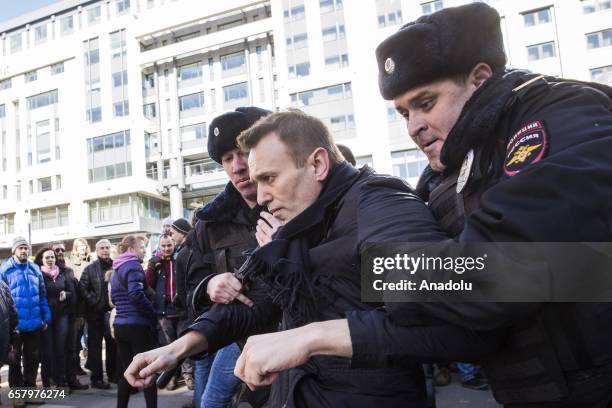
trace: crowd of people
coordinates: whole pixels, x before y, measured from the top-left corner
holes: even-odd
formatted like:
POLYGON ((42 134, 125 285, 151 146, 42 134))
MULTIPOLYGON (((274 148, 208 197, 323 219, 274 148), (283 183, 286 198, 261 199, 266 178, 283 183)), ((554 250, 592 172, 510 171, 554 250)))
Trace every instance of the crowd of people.
POLYGON ((0 325, 8 340, 0 343, 0 358, 10 363, 10 386, 34 386, 39 362, 44 385, 83 387, 77 380, 79 339, 85 331, 92 387, 109 388, 103 377, 101 345, 106 342, 106 380, 117 383, 117 407, 127 407, 131 393, 143 386, 147 408, 157 406, 157 387, 174 388, 182 381, 195 392, 190 407, 230 407, 238 401, 248 401, 252 407, 431 407, 422 365, 438 363, 447 377, 449 362, 457 362, 464 384, 477 390, 490 387, 497 401, 509 408, 607 408, 612 401, 612 302, 373 302, 362 299, 361 256, 371 243, 440 243, 449 256, 462 256, 462 244, 477 242, 611 242, 612 171, 608 153, 612 150, 612 90, 602 85, 562 79, 507 68, 498 12, 480 1, 464 6, 444 9, 407 24, 380 44, 376 51, 380 92, 406 120, 409 135, 430 161, 415 190, 399 178, 376 173, 367 166, 358 169, 347 162, 351 155, 335 144, 323 121, 296 110, 272 112, 256 107, 242 107, 216 117, 209 125, 207 154, 225 170, 230 182, 213 200, 196 211, 194 220, 166 220, 156 253, 144 264, 146 238, 134 234, 122 238, 113 257, 109 240, 97 241, 94 261, 75 241, 69 263, 61 242, 41 249, 32 263, 28 258, 29 243, 21 237, 13 242, 13 256, 0 269, 0 310, 9 310, 0 325))

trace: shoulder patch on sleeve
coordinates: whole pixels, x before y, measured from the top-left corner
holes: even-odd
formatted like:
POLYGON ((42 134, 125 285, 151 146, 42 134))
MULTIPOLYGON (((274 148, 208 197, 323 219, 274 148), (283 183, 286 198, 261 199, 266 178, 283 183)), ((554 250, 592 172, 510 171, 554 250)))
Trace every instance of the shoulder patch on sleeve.
POLYGON ((507 176, 514 176, 529 165, 536 163, 541 160, 545 153, 547 145, 547 134, 543 124, 539 121, 533 121, 521 127, 511 138, 507 145, 504 163, 504 171, 507 176))

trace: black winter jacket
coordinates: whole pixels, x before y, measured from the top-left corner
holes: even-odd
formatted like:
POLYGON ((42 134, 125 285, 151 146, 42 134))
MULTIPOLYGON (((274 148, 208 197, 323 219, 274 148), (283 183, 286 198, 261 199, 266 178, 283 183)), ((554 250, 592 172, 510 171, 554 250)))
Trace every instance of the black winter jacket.
POLYGON ((79 282, 79 291, 81 296, 85 301, 87 305, 86 312, 87 316, 97 316, 109 310, 108 293, 108 285, 105 281, 105 271, 111 269, 110 264, 104 271, 99 259, 90 264, 84 269, 79 282))
POLYGON ((17 329, 18 319, 17 311, 8 286, 3 280, 0 280, 0 365, 7 363, 7 359, 10 345, 15 344, 19 334, 17 329))

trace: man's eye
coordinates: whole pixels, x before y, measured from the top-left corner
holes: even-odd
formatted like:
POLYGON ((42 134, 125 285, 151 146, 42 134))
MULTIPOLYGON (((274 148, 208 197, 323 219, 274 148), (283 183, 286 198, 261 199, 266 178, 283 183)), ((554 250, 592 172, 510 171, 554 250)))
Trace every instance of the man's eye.
POLYGON ((424 111, 425 110, 431 109, 431 108, 433 105, 433 99, 429 99, 422 102, 421 107, 424 111))

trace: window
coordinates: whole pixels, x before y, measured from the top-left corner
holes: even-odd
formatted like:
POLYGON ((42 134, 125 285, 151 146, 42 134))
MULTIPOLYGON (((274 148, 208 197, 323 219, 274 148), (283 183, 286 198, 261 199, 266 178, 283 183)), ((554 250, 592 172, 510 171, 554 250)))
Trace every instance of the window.
POLYGON ((31 110, 47 106, 52 104, 56 104, 58 101, 58 92, 57 90, 58 89, 32 96, 27 98, 27 104, 28 110, 31 110))
POLYGON ((612 0, 582 0, 583 13, 586 14, 593 13, 595 12, 612 8, 612 0))
POLYGON ((225 30, 242 25, 243 21, 242 19, 238 19, 238 20, 231 21, 226 23, 220 24, 217 27, 217 31, 221 31, 225 30))
POLYGON ((159 200, 146 196, 138 196, 141 205, 139 205, 139 214, 144 217, 152 218, 157 219, 161 219, 167 217, 170 213, 169 205, 167 202, 159 200))
POLYGON ((132 212, 131 197, 128 195, 109 197, 87 202, 89 209, 89 223, 95 223, 106 222, 118 220, 127 220, 133 217, 132 212))
POLYGON ((196 148, 200 148, 205 145, 206 133, 206 123, 199 123, 187 126, 180 127, 180 136, 182 149, 196 148))
POLYGON ((364 156, 356 157, 356 163, 355 168, 360 168, 366 165, 371 168, 373 168, 373 159, 371 155, 366 155, 368 156, 364 156))
POLYGON ((11 88, 11 78, 6 78, 8 79, 0 80, 0 90, 8 89, 11 88))
POLYGON ((50 191, 52 190, 52 186, 51 177, 44 177, 46 178, 42 178, 38 179, 38 187, 37 191, 40 193, 50 191))
POLYGON ((426 167, 428 163, 427 157, 419 149, 411 149, 402 151, 395 152, 391 153, 392 159, 393 176, 400 177, 406 179, 411 179, 418 178, 426 167))
MULTIPOLYGON (((0 235, 4 235, 13 234, 14 232, 14 215, 16 214, 12 213, 14 214, 0 214, 0 235)), ((4 185, 3 190, 7 187, 5 186, 4 185)))
POLYGON ((50 70, 51 68, 51 75, 54 75, 59 74, 64 72, 64 63, 62 62, 60 63, 59 63, 51 65, 50 70))
POLYGON ((597 82, 608 85, 612 85, 612 65, 596 68, 590 70, 591 80, 597 82))
POLYGON ((143 112, 145 117, 149 119, 152 119, 156 117, 156 104, 154 103, 151 103, 143 105, 143 112))
POLYGON ((310 63, 308 62, 304 62, 302 63, 297 64, 294 66, 289 66, 289 76, 292 77, 297 77, 306 76, 310 74, 310 63))
POLYGON ((56 189, 61 189, 61 175, 56 175, 56 189))
POLYGON ((248 98, 248 92, 247 81, 242 83, 236 84, 223 87, 224 97, 224 101, 227 102, 248 98))
POLYGON ((304 3, 300 5, 295 6, 289 10, 284 10, 284 15, 285 19, 289 20, 294 21, 300 20, 305 18, 305 10, 304 3))
POLYGON ((43 24, 38 26, 34 29, 35 44, 39 44, 45 42, 47 38, 47 25, 43 24))
POLYGON ((123 131, 93 138, 87 140, 88 166, 88 174, 90 183, 124 177, 132 175, 132 170, 130 148, 130 130, 123 131))
MULTIPOLYGON (((7 185, 3 185, 2 188, 2 197, 3 199, 7 199, 8 197, 8 187, 7 185)), ((0 230, 1 232, 1 228, 0 230)))
POLYGON ((34 71, 26 72, 24 75, 25 82, 29 82, 36 81, 37 79, 37 72, 35 69, 34 71))
POLYGON ((325 13, 330 12, 336 10, 342 9, 343 5, 341 0, 321 0, 319 1, 320 9, 321 13, 325 13))
POLYGON ((89 94, 90 101, 88 101, 92 106, 87 110, 86 115, 86 120, 92 123, 101 122, 101 109, 100 104, 101 100, 100 95, 100 89, 98 88, 92 90, 89 94))
POLYGON ((68 226, 68 204, 64 205, 37 209, 33 209, 30 211, 31 221, 31 227, 33 230, 37 230, 60 227, 63 226, 68 226))
POLYGON ((101 18, 101 7, 98 5, 87 10, 87 16, 88 24, 91 25, 100 22, 101 18))
POLYGON ((193 64, 187 65, 179 67, 178 78, 179 81, 185 81, 202 77, 202 67, 200 63, 195 63, 193 64))
POLYGON ((71 33, 73 32, 74 24, 74 20, 73 15, 68 15, 70 16, 65 16, 60 19, 60 31, 62 35, 66 35, 71 33))
POLYGON ((112 74, 113 86, 115 87, 119 87, 125 85, 127 85, 127 70, 125 70, 121 72, 117 72, 112 74))
POLYGON ((523 14, 524 25, 527 27, 534 26, 539 24, 543 24, 551 22, 551 15, 550 8, 545 8, 547 9, 543 9, 523 14))
POLYGON ((154 74, 152 73, 148 73, 150 74, 144 74, 143 77, 143 89, 147 90, 150 89, 154 89, 155 87, 154 74))
POLYGON ((593 49, 598 48, 607 47, 612 45, 612 29, 605 30, 589 34, 586 35, 587 41, 587 49, 593 49))
POLYGON ((114 115, 115 117, 119 117, 128 116, 129 114, 129 102, 128 100, 124 100, 122 101, 114 102, 113 105, 114 115))
POLYGON ((121 14, 126 12, 129 11, 130 7, 130 0, 117 0, 116 2, 117 10, 117 14, 121 14))
POLYGON ((348 66, 348 55, 346 54, 343 54, 334 56, 325 59, 325 64, 327 69, 337 69, 343 67, 348 66))
POLYGON ((444 8, 442 0, 436 0, 438 1, 434 1, 423 3, 422 2, 421 7, 423 15, 428 15, 440 10, 444 8))
POLYGON ((232 54, 221 56, 221 60, 222 70, 226 71, 239 68, 245 66, 245 57, 243 52, 238 52, 232 54))
POLYGON ((10 37, 10 45, 11 53, 15 53, 21 51, 22 47, 22 33, 18 33, 11 36, 10 37))
POLYGON ((36 123, 36 139, 37 161, 39 164, 51 161, 51 150, 50 131, 49 120, 45 120, 36 123))
POLYGON ((529 46, 527 47, 528 57, 528 61, 534 61, 543 59, 548 58, 556 57, 556 52, 554 42, 550 42, 546 43, 529 46))
POLYGON ((93 65, 99 63, 99 43, 98 38, 94 38, 89 40, 84 41, 85 51, 84 56, 86 65, 93 65))
POLYGON ((3 103, 1 106, 0 104, 0 119, 6 118, 5 117, 6 115, 5 106, 3 103))
POLYGON ((179 97, 179 111, 182 112, 194 109, 202 108, 204 105, 204 95, 202 91, 197 93, 191 94, 179 97))
POLYGON ((298 49, 303 48, 308 46, 307 40, 308 38, 306 33, 302 33, 304 34, 295 35, 293 38, 293 45, 295 49, 298 49))

